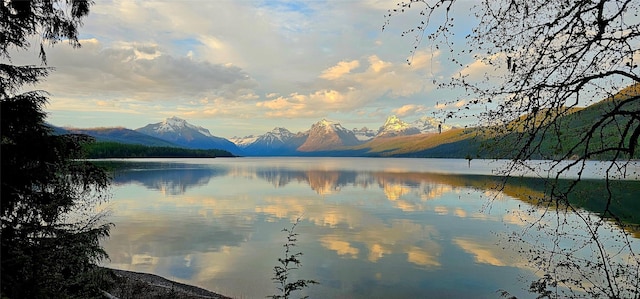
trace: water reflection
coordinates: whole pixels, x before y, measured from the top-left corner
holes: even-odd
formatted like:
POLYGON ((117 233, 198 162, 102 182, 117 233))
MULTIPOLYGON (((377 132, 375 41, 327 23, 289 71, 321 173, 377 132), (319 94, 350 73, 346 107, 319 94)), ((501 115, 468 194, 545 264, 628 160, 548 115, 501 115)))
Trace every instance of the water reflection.
MULTIPOLYGON (((269 276, 282 249, 283 236, 280 230, 302 214, 299 248, 304 254, 300 276, 321 281, 321 285, 307 290, 312 297, 376 298, 393 297, 496 297, 495 290, 507 288, 520 298, 532 297, 524 290, 537 275, 517 253, 495 245, 500 242, 497 233, 528 223, 528 218, 535 219, 539 215, 519 212, 532 196, 544 194, 544 182, 534 179, 515 180, 499 193, 492 189, 500 178, 480 175, 456 175, 422 172, 407 159, 396 165, 380 159, 383 169, 361 161, 376 162, 380 160, 309 159, 220 159, 192 161, 186 164, 166 163, 141 164, 117 171, 112 208, 116 227, 104 245, 110 255, 112 267, 154 273, 238 297, 261 298, 275 291, 269 276), (489 194, 497 199, 488 205, 489 194)), ((632 195, 638 190, 638 182, 620 182, 620 192, 632 195)), ((449 168, 468 168, 465 160, 456 165, 449 162, 449 168)), ((597 182, 584 185, 585 194, 595 194, 591 189, 597 182)), ((638 215, 637 211, 630 205, 629 214, 638 215)))
POLYGON ((128 165, 120 163, 119 168, 114 177, 113 183, 117 185, 126 184, 140 184, 150 189, 159 191, 165 194, 177 195, 185 193, 189 188, 208 184, 209 180, 214 177, 227 175, 227 170, 223 169, 184 164, 172 163, 139 163, 128 165))

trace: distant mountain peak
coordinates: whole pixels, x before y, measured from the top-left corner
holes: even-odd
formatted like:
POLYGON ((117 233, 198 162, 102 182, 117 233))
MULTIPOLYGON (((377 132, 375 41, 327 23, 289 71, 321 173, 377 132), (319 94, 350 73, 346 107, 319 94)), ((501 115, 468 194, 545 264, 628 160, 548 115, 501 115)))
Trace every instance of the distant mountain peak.
POLYGON ((405 122, 401 120, 395 115, 390 115, 387 119, 382 127, 378 131, 377 137, 385 137, 406 135, 410 135, 419 134, 421 131, 410 124, 405 122))
POLYGON ((393 124, 403 122, 395 115, 390 115, 385 122, 385 125, 389 124, 393 124))
POLYGON ((171 116, 173 117, 167 118, 161 122, 162 124, 167 125, 179 127, 183 127, 187 125, 188 123, 187 121, 183 119, 176 116, 171 116))
POLYGON ((323 118, 323 119, 314 124, 313 126, 326 127, 330 127, 336 125, 336 124, 339 125, 339 123, 329 120, 328 120, 325 118, 323 118))
POLYGON ((289 130, 283 127, 275 127, 274 129, 270 131, 270 133, 275 134, 281 134, 292 133, 289 130))
POLYGON ((444 124, 441 120, 434 117, 427 116, 423 116, 412 123, 412 125, 419 129, 422 133, 443 132, 454 128, 454 126, 444 124))
POLYGON ((159 125, 153 129, 159 132, 179 132, 184 129, 192 129, 197 131, 203 135, 210 137, 214 137, 209 130, 200 126, 196 126, 189 123, 185 120, 176 116, 171 117, 166 119, 157 125, 159 125))
POLYGON ((340 123, 328 120, 324 117, 322 120, 312 125, 311 129, 308 132, 309 135, 307 139, 298 149, 300 151, 328 150, 336 146, 347 146, 360 144, 360 142, 353 132, 343 127, 340 123))
POLYGON ((171 142, 184 147, 202 149, 209 149, 213 148, 226 150, 236 154, 241 153, 237 146, 228 140, 220 137, 213 136, 208 129, 191 124, 185 120, 176 116, 172 116, 158 123, 148 125, 144 127, 136 129, 136 131, 171 142))
POLYGON ((368 141, 372 139, 376 136, 377 132, 377 131, 370 129, 365 126, 359 129, 357 128, 352 129, 352 131, 358 139, 358 140, 363 141, 368 141))

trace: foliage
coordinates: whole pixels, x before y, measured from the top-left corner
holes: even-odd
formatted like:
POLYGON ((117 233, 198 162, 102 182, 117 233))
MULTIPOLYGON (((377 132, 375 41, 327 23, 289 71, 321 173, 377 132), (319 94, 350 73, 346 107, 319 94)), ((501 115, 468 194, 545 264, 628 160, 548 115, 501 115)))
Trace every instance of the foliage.
MULTIPOLYGON (((22 91, 28 85, 34 85, 51 71, 47 67, 22 66, 0 63, 1 151, 2 179, 0 215, 1 219, 1 294, 3 298, 88 298, 101 296, 99 289, 103 285, 95 263, 107 257, 99 243, 100 239, 108 236, 110 224, 103 223, 101 216, 91 212, 92 205, 105 199, 104 192, 108 187, 109 180, 104 170, 82 160, 82 144, 91 141, 87 136, 74 135, 54 136, 44 121, 46 115, 43 110, 47 100, 45 91, 22 91)), ((40 60, 46 62, 43 43, 53 44, 66 38, 72 45, 77 46, 77 29, 82 18, 87 15, 90 3, 86 1, 71 0, 63 2, 55 1, 9 1, 0 4, 0 57, 10 61, 10 49, 28 49, 31 35, 38 34, 41 40, 40 60)))
POLYGON ((274 277, 271 279, 278 285, 277 289, 281 294, 268 296, 268 298, 278 299, 280 298, 285 299, 290 298, 292 293, 303 289, 313 284, 317 284, 319 283, 313 280, 299 279, 290 283, 289 279, 293 271, 298 269, 301 265, 300 256, 303 256, 302 252, 294 252, 293 249, 296 245, 298 233, 293 232, 301 219, 299 218, 292 224, 291 228, 284 228, 282 231, 287 233, 287 241, 283 246, 285 249, 283 258, 278 258, 279 265, 274 266, 274 277))
POLYGON ((157 158, 172 157, 194 157, 203 158, 226 157, 233 157, 233 155, 227 151, 214 149, 207 150, 179 148, 175 147, 157 146, 149 146, 134 144, 127 144, 112 142, 96 142, 83 145, 86 152, 86 158, 129 158, 144 157, 148 158, 153 157, 157 158))
POLYGON ((469 2, 453 0, 412 0, 398 4, 398 8, 390 10, 385 27, 390 25, 391 17, 418 9, 422 21, 402 34, 415 35, 414 54, 425 37, 433 48, 450 50, 450 62, 459 65, 460 71, 437 83, 442 88, 459 88, 466 92, 460 97, 450 99, 450 103, 462 100, 467 104, 456 111, 443 113, 445 118, 464 117, 474 112, 480 119, 480 127, 485 128, 493 147, 509 144, 513 151, 495 151, 499 156, 511 159, 511 164, 499 172, 509 177, 520 170, 536 168, 534 159, 552 159, 547 167, 546 194, 537 200, 538 206, 528 212, 531 220, 523 234, 510 239, 527 249, 520 252, 531 257, 532 265, 543 272, 543 277, 531 284, 531 291, 543 297, 577 297, 640 298, 638 271, 640 260, 626 233, 608 228, 609 219, 623 226, 621 219, 611 207, 616 200, 611 183, 613 179, 624 179, 633 168, 640 144, 640 78, 637 59, 640 52, 640 2, 633 0, 545 1, 511 0, 483 1, 474 5, 473 11, 479 23, 466 38, 466 47, 459 52, 456 44, 454 12, 469 2), (595 215, 586 214, 571 201, 588 159, 606 159, 611 162, 602 170, 607 184, 603 187, 605 205, 595 215), (484 73, 471 75, 471 64, 462 63, 460 53, 473 53, 476 59, 475 66, 482 66, 484 73), (550 243, 539 242, 532 234, 535 230, 553 236, 550 243), (576 172, 578 177, 569 184, 558 184, 559 179, 569 172, 576 172), (606 99, 589 110, 580 108, 599 99, 606 99), (578 215, 579 223, 568 223, 568 214, 578 215))

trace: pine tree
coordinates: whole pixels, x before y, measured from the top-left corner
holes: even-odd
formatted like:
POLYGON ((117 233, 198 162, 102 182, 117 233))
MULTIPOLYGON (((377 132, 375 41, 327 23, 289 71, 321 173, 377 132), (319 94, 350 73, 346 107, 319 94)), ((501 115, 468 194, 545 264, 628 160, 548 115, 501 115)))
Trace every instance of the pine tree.
POLYGON ((36 34, 40 39, 40 61, 46 65, 45 45, 68 39, 73 46, 78 46, 77 29, 89 11, 90 2, 73 0, 63 1, 9 1, 0 4, 0 58, 4 61, 0 64, 1 158, 1 202, 0 206, 1 228, 1 298, 85 298, 101 296, 96 279, 98 261, 107 257, 99 242, 101 238, 108 236, 110 225, 92 211, 92 205, 104 199, 109 182, 106 172, 88 162, 82 160, 82 143, 90 141, 88 137, 79 135, 53 135, 52 130, 45 122, 46 115, 44 108, 47 102, 47 93, 43 91, 22 91, 50 73, 50 68, 30 65, 20 66, 11 64, 11 51, 30 49, 30 38, 36 34))

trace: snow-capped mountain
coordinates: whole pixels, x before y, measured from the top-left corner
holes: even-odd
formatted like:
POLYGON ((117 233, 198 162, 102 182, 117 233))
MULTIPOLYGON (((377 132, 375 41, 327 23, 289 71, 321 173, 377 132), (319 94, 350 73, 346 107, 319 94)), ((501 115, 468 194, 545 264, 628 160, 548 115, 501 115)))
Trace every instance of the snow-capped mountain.
POLYGON ((224 138, 213 136, 208 129, 190 124, 185 120, 174 116, 166 119, 160 123, 150 124, 144 127, 136 129, 135 131, 172 142, 184 147, 198 149, 220 149, 229 151, 235 154, 241 154, 241 151, 235 144, 224 138))
POLYGON ((285 128, 280 127, 276 127, 271 131, 266 133, 258 138, 256 141, 267 145, 281 144, 285 143, 296 135, 285 128))
POLYGON ((440 132, 440 130, 443 132, 449 130, 453 128, 453 126, 447 125, 443 123, 438 119, 432 117, 424 116, 419 119, 411 123, 411 126, 415 127, 420 130, 421 133, 429 133, 440 132), (440 124, 440 129, 438 128, 440 124))
POLYGON ((345 146, 357 145, 361 143, 353 132, 345 128, 337 122, 334 122, 324 119, 314 124, 308 132, 308 136, 303 144, 298 149, 298 151, 306 152, 313 151, 318 151, 335 149, 336 147, 345 146))
POLYGON ((368 141, 376 137, 377 131, 364 127, 359 129, 355 128, 352 130, 354 133, 357 139, 361 141, 368 141))
POLYGON ((425 116, 411 123, 400 120, 396 115, 388 117, 384 125, 377 130, 373 130, 366 127, 350 130, 345 128, 339 123, 324 119, 312 125, 310 130, 300 133, 293 133, 284 128, 278 127, 262 135, 252 135, 244 137, 234 137, 230 139, 243 150, 245 155, 269 156, 276 155, 305 155, 317 151, 344 150, 344 146, 351 146, 365 143, 375 138, 411 135, 438 132, 438 124, 444 132, 453 126, 442 124, 436 118, 425 116))
POLYGON ((232 142, 237 146, 240 148, 244 148, 248 146, 254 142, 263 135, 247 135, 249 136, 242 137, 234 136, 228 139, 232 142))
POLYGON ((295 153, 297 148, 304 143, 308 135, 304 133, 295 134, 284 128, 278 127, 260 136, 252 143, 244 147, 245 152, 250 155, 286 155, 295 153))
POLYGON ((388 117, 385 123, 378 131, 376 137, 389 137, 411 135, 420 134, 421 132, 419 129, 408 123, 401 120, 394 115, 388 117))

